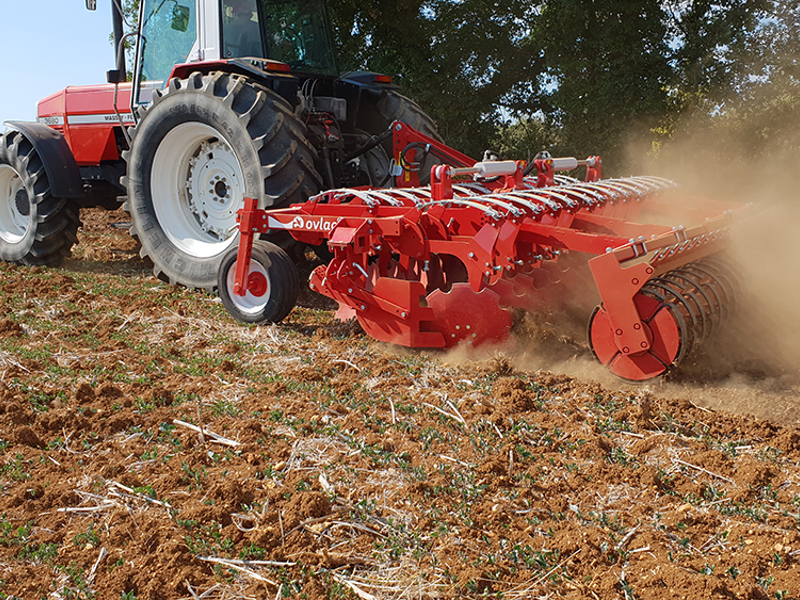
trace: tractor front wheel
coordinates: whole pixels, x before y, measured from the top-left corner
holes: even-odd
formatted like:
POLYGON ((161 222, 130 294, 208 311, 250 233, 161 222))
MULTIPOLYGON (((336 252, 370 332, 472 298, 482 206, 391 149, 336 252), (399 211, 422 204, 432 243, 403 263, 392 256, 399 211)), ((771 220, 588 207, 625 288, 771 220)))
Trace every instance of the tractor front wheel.
POLYGON ((57 266, 70 254, 71 248, 77 241, 79 221, 76 211, 67 199, 54 198, 42 159, 28 139, 20 132, 12 131, 0 137, 0 260, 27 265, 57 266))
POLYGON ((128 200, 124 206, 132 219, 131 233, 142 245, 141 255, 153 261, 155 274, 169 283, 212 291, 216 285, 218 269, 225 252, 237 244, 236 217, 246 197, 258 199, 259 208, 278 208, 303 201, 319 191, 321 180, 314 167, 315 151, 306 139, 304 125, 294 115, 288 103, 275 93, 242 76, 218 72, 206 75, 195 73, 183 80, 173 78, 166 90, 155 95, 153 103, 132 132, 132 147, 126 155, 128 200))
POLYGON ((253 244, 249 273, 246 278, 247 289, 244 295, 237 295, 234 290, 238 250, 235 246, 223 258, 218 275, 218 292, 224 306, 233 317, 242 322, 257 324, 276 323, 286 317, 295 305, 299 290, 299 278, 293 262, 282 248, 272 243, 256 239, 253 244))

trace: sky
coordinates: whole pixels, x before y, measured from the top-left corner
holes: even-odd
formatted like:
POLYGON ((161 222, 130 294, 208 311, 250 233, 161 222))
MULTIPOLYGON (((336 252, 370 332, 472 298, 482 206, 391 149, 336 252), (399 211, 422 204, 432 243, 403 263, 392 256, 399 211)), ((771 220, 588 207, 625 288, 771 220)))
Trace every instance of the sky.
POLYGON ((110 0, 97 0, 97 11, 91 12, 86 9, 84 0, 0 0, 0 23, 2 27, 0 38, 0 123, 7 120, 36 120, 36 102, 70 85, 80 85, 105 83, 106 71, 114 68, 114 53, 109 38, 112 29, 110 0))

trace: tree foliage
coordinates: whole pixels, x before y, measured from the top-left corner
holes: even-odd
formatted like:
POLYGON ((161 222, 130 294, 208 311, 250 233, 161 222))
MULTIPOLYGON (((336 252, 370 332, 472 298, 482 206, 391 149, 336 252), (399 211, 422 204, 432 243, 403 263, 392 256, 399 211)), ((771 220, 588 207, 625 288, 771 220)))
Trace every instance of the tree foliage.
POLYGON ((627 138, 634 133, 638 136, 646 135, 666 109, 666 88, 671 76, 668 60, 667 32, 660 3, 655 0, 632 2, 625 0, 606 0, 602 2, 584 2, 573 0, 552 0, 546 3, 532 35, 545 56, 545 68, 539 93, 543 100, 545 114, 549 123, 563 132, 563 138, 570 148, 556 148, 557 153, 568 151, 582 156, 602 152, 615 163, 621 155, 627 138))

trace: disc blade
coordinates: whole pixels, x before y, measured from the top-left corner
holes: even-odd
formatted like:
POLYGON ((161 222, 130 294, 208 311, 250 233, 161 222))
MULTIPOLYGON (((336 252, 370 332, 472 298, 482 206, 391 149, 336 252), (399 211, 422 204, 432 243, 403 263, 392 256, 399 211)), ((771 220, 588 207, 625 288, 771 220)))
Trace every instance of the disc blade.
POLYGON ((498 294, 487 288, 476 294, 467 283, 455 283, 447 293, 437 289, 427 296, 428 307, 434 311, 435 317, 432 324, 432 328, 442 333, 445 339, 445 347, 453 347, 459 345, 476 346, 487 343, 499 343, 507 340, 512 324, 512 318, 510 313, 500 307, 498 294))

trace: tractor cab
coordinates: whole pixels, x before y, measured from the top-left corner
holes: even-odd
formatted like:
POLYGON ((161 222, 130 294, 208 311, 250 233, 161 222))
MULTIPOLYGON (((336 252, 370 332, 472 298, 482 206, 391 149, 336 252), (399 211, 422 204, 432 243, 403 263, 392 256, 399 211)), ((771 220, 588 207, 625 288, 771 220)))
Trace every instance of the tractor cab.
POLYGON ((197 63, 220 63, 245 60, 267 71, 290 71, 304 79, 310 77, 336 77, 338 72, 325 0, 224 0, 190 2, 186 0, 143 0, 140 7, 140 34, 136 51, 134 105, 147 105, 150 100, 149 88, 162 86, 174 73, 176 66, 197 63))

